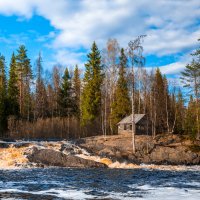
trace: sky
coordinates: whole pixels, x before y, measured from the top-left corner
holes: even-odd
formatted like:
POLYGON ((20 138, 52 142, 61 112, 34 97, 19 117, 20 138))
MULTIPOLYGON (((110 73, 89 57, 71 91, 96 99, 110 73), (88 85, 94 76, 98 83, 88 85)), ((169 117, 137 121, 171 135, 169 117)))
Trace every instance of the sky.
POLYGON ((33 66, 40 50, 43 58, 43 65, 45 69, 51 69, 54 65, 59 63, 71 67, 77 64, 82 68, 87 59, 87 55, 94 40, 96 42, 100 50, 104 48, 108 39, 113 38, 117 39, 121 47, 126 48, 129 41, 134 39, 139 35, 147 35, 143 42, 144 50, 144 55, 146 58, 146 67, 150 69, 154 67, 159 67, 163 73, 167 75, 169 79, 176 79, 187 63, 191 61, 191 54, 198 45, 197 39, 200 38, 200 0, 96 0, 0 0, 0 51, 6 58, 7 65, 9 65, 11 55, 22 43, 28 48, 28 56, 31 58, 33 66))

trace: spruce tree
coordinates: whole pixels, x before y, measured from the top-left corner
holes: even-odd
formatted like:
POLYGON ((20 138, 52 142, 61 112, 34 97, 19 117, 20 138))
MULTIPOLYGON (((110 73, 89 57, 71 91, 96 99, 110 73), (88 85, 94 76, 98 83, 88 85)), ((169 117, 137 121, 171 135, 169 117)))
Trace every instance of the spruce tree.
POLYGON ((8 93, 9 111, 9 115, 12 115, 18 117, 19 115, 19 93, 18 84, 17 69, 16 58, 13 52, 11 59, 10 66, 9 76, 8 87, 8 93))
POLYGON ((101 95, 102 75, 101 57, 97 46, 95 42, 94 42, 91 49, 91 53, 88 54, 88 61, 85 65, 86 71, 85 69, 84 80, 84 86, 81 99, 81 115, 82 113, 81 119, 81 123, 83 126, 91 123, 98 119, 100 120, 101 106, 101 95))
POLYGON ((185 133, 192 139, 195 139, 196 137, 197 130, 196 121, 196 108, 195 101, 192 95, 191 94, 190 98, 186 112, 184 126, 185 133))
POLYGON ((21 45, 17 51, 18 53, 16 57, 17 65, 18 76, 19 84, 19 92, 20 96, 19 100, 20 108, 20 114, 22 118, 30 119, 31 103, 31 96, 30 91, 32 76, 32 72, 31 67, 30 60, 27 55, 27 51, 24 45, 21 45))
POLYGON ((182 75, 181 79, 184 85, 184 87, 189 88, 192 93, 190 94, 194 95, 196 104, 196 139, 200 140, 200 48, 196 50, 194 54, 191 55, 195 56, 195 57, 190 64, 187 65, 185 69, 181 74, 182 75))
POLYGON ((58 117, 58 116, 60 117, 61 112, 59 107, 60 95, 61 78, 60 73, 58 66, 54 66, 53 71, 53 94, 52 109, 52 117, 58 117))
POLYGON ((180 89, 179 89, 177 97, 176 106, 176 112, 177 112, 176 116, 176 120, 175 133, 182 134, 184 133, 184 124, 185 112, 184 101, 182 93, 180 89))
POLYGON ((48 108, 47 104, 48 104, 47 98, 47 94, 46 89, 42 75, 43 70, 42 67, 42 58, 40 52, 39 55, 36 61, 37 72, 36 85, 36 100, 35 105, 36 117, 38 118, 42 118, 46 117, 48 113, 47 108, 48 108))
POLYGON ((5 63, 5 57, 2 55, 0 55, 0 137, 4 137, 7 129, 7 109, 6 111, 7 103, 7 93, 6 88, 7 88, 6 84, 6 80, 5 63))
POLYGON ((117 123, 126 116, 130 114, 131 110, 131 105, 128 88, 127 76, 126 72, 127 66, 127 58, 124 52, 124 50, 122 47, 121 52, 120 59, 119 70, 118 79, 116 89, 114 95, 114 100, 112 105, 112 109, 111 118, 113 128, 115 131, 116 125, 117 123))
POLYGON ((61 116, 71 116, 74 112, 74 100, 72 94, 72 84, 71 77, 69 73, 68 68, 66 68, 64 74, 63 78, 62 76, 62 81, 60 90, 59 95, 59 105, 61 113, 61 116))
POLYGON ((74 96, 75 106, 74 104, 75 108, 74 107, 75 111, 74 109, 75 112, 75 116, 79 119, 80 119, 80 99, 81 85, 80 74, 79 69, 77 64, 75 67, 73 79, 73 86, 74 96))
POLYGON ((169 94, 165 95, 163 94, 167 92, 166 90, 164 78, 161 73, 159 69, 157 68, 154 79, 154 82, 152 90, 153 91, 154 107, 155 107, 154 112, 155 119, 153 120, 157 123, 155 124, 156 132, 161 132, 159 133, 165 132, 167 128, 166 125, 166 109, 165 104, 166 106, 166 101, 165 97, 169 94))

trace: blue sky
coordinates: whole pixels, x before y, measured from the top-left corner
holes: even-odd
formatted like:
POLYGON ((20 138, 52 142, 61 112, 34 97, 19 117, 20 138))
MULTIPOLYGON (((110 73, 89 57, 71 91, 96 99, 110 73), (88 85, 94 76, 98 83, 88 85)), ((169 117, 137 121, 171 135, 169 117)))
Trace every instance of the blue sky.
POLYGON ((82 68, 86 59, 86 55, 93 41, 96 41, 100 50, 104 48, 108 39, 113 38, 117 39, 121 47, 126 47, 128 42, 133 39, 142 34, 147 34, 144 43, 144 54, 146 58, 146 67, 160 67, 161 71, 166 74, 170 78, 177 78, 180 72, 191 59, 190 53, 198 46, 197 39, 200 38, 200 0, 155 0, 153 1, 145 0, 52 0, 0 0, 0 52, 6 56, 7 65, 9 62, 12 51, 17 49, 20 44, 24 44, 28 50, 28 54, 32 61, 32 66, 40 50, 43 56, 43 64, 46 69, 50 69, 54 65, 58 63, 71 67, 77 64, 82 68))

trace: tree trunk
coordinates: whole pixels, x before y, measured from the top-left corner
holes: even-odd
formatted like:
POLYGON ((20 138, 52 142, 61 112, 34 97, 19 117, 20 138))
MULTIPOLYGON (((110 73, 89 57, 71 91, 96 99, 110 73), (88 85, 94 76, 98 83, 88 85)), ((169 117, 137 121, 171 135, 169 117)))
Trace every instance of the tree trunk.
POLYGON ((197 134, 196 139, 199 140, 200 140, 200 131, 199 118, 199 107, 198 103, 199 105, 198 98, 196 98, 196 104, 197 108, 196 111, 197 125, 197 134))
POLYGON ((132 147, 133 153, 134 155, 136 151, 135 144, 135 136, 136 130, 135 121, 135 117, 134 106, 135 108, 134 103, 134 89, 133 87, 132 94, 132 147))

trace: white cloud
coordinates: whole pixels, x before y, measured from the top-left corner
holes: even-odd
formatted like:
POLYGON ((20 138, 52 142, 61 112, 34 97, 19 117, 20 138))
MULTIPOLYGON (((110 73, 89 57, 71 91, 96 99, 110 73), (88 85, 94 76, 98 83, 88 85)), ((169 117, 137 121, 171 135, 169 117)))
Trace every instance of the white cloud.
POLYGON ((156 54, 160 56, 180 52, 183 50, 189 50, 197 45, 197 41, 200 36, 200 29, 197 30, 191 33, 187 30, 168 30, 162 29, 164 30, 156 30, 148 31, 148 37, 146 37, 144 45, 146 48, 145 47, 145 52, 149 54, 152 53, 156 54))
POLYGON ((80 67, 78 68, 83 68, 84 64, 83 60, 82 62, 82 57, 86 54, 84 54, 80 52, 75 52, 63 49, 62 49, 58 51, 57 52, 54 57, 53 59, 59 63, 62 64, 67 65, 69 67, 74 67, 76 64, 80 67))
POLYGON ((168 75, 176 74, 182 72, 185 67, 187 63, 185 62, 174 62, 176 63, 167 64, 169 65, 161 66, 159 67, 162 73, 168 75))
POLYGON ((0 0, 0 13, 4 14, 5 15, 9 16, 14 14, 15 15, 23 16, 27 18, 30 18, 32 16, 33 12, 34 4, 34 0, 14 0, 16 1, 10 0, 0 0))
MULTIPOLYGON (((50 21, 51 25, 60 32, 53 36, 54 38, 52 45, 54 49, 58 49, 57 57, 61 60, 63 52, 63 48, 78 48, 82 47, 89 48, 94 39, 98 44, 102 48, 108 38, 117 38, 122 45, 126 45, 129 40, 134 38, 141 34, 147 34, 144 45, 146 54, 166 55, 176 53, 181 51, 190 50, 195 47, 197 38, 200 37, 200 27, 199 23, 200 17, 200 4, 199 0, 157 0, 153 1, 145 0, 140 0, 136 1, 130 0, 101 0, 97 1, 91 0, 13 0, 0 0, 0 14, 7 15, 15 15, 22 17, 29 18, 36 13, 50 21)), ((80 57, 75 51, 72 56, 74 57, 71 61, 77 62, 80 57)), ((176 63, 175 68, 179 70, 181 63, 176 63)), ((169 72, 167 67, 163 68, 165 71, 169 72)))

